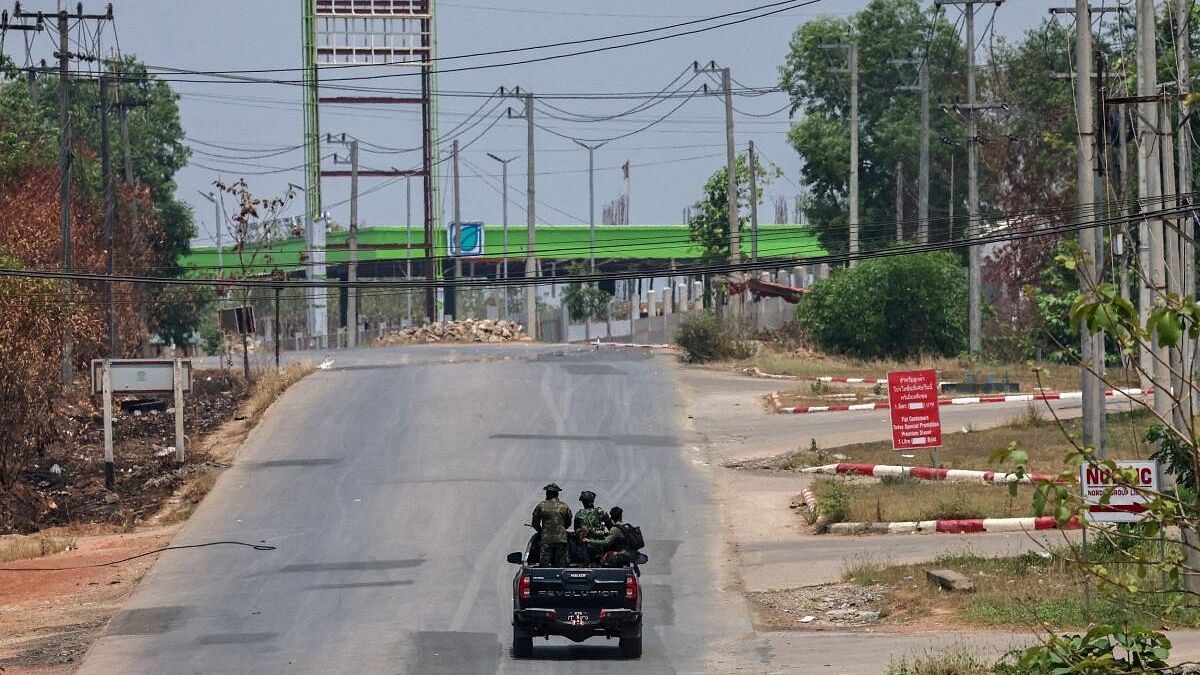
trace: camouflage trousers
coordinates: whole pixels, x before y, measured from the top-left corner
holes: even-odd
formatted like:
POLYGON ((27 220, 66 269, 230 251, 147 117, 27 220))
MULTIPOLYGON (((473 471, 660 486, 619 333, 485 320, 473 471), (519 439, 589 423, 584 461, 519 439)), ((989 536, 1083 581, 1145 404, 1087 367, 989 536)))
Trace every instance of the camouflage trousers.
POLYGON ((544 543, 540 545, 539 560, 539 566, 544 567, 565 567, 569 566, 568 546, 565 542, 563 543, 544 543))

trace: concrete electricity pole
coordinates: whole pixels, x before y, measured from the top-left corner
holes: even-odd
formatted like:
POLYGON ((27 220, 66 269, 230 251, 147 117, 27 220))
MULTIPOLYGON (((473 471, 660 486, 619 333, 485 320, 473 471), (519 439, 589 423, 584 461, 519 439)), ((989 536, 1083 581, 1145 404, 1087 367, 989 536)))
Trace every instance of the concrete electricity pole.
MULTIPOLYGON (((411 240, 412 228, 412 182, 411 177, 406 179, 406 228, 405 267, 406 281, 411 281, 412 275, 412 244, 411 240)), ((413 326, 412 317, 412 290, 407 290, 405 294, 406 298, 406 316, 409 328, 413 326)))
POLYGON ((895 216, 896 242, 902 242, 904 237, 903 226, 903 164, 900 160, 896 162, 895 211, 895 216))
MULTIPOLYGON (((1186 100, 1190 90, 1190 30, 1189 14, 1191 3, 1179 1, 1176 5, 1175 41, 1176 53, 1177 92, 1179 96, 1179 117, 1181 125, 1188 124, 1189 106, 1186 100)), ((1194 216, 1190 213, 1179 217, 1180 233, 1179 237, 1182 293, 1186 296, 1196 293, 1195 246, 1194 237, 1196 233, 1194 216)), ((1193 188, 1191 142, 1181 129, 1180 136, 1185 139, 1177 142, 1178 164, 1178 191, 1181 196, 1179 207, 1191 206, 1197 200, 1191 195, 1193 188)), ((1184 339, 1182 357, 1185 370, 1197 368, 1195 342, 1184 339)), ((1197 405, 1197 393, 1194 387, 1186 387, 1192 394, 1181 401, 1184 407, 1182 417, 1190 420, 1197 405)), ((1191 373, 1181 373, 1187 377, 1191 373)))
MULTIPOLYGON (((1098 137, 1095 119, 1091 10, 1087 0, 1076 0, 1074 11, 1076 18, 1076 45, 1075 104, 1077 123, 1077 171, 1076 198, 1079 211, 1077 236, 1084 260, 1077 266, 1078 282, 1082 290, 1091 291, 1102 281, 1100 274, 1103 263, 1095 229, 1086 227, 1091 218, 1086 214, 1095 213, 1096 189, 1094 171, 1098 164, 1097 145, 1098 137)), ((1083 444, 1099 450, 1103 445, 1103 417, 1105 413, 1104 395, 1100 375, 1104 368, 1104 338, 1102 333, 1090 334, 1085 325, 1081 331, 1081 375, 1083 430, 1083 444)))
POLYGON ((858 52, 856 43, 820 45, 826 49, 846 49, 848 68, 831 71, 838 73, 849 73, 851 82, 849 95, 850 119, 849 139, 850 147, 848 189, 849 209, 849 221, 848 230, 850 263, 851 267, 856 263, 855 259, 860 249, 859 192, 859 121, 858 98, 858 52))
MULTIPOLYGON (((106 245, 106 273, 111 277, 114 272, 116 237, 114 227, 115 198, 111 156, 110 127, 109 120, 111 96, 111 82, 108 76, 102 73, 99 78, 99 110, 101 138, 101 154, 104 216, 103 229, 106 245)), ((118 339, 115 290, 111 281, 106 285, 107 305, 107 327, 109 346, 109 358, 120 358, 118 339)))
POLYGON ((756 156, 754 143, 751 139, 748 148, 749 180, 750 200, 751 238, 751 260, 756 262, 758 259, 758 216, 757 212, 758 198, 756 179, 756 156))
MULTIPOLYGON (((968 223, 966 229, 968 239, 972 234, 972 228, 982 235, 983 225, 980 210, 980 200, 978 166, 979 142, 977 114, 979 110, 1000 107, 994 104, 978 104, 976 96, 975 25, 975 4, 999 4, 1004 0, 935 0, 935 6, 952 5, 964 5, 966 29, 967 75, 967 104, 954 106, 961 111, 965 110, 968 122, 968 223)), ((981 246, 970 244, 968 265, 969 279, 969 353, 976 354, 982 349, 982 307, 981 246)))
POLYGON ((347 241, 348 250, 346 308, 347 346, 352 348, 357 346, 358 332, 357 276, 358 248, 358 200, 359 148, 358 140, 353 138, 348 139, 344 133, 337 139, 327 133, 326 142, 330 144, 337 142, 349 146, 350 157, 348 162, 340 161, 336 153, 333 159, 334 163, 349 163, 351 167, 350 174, 351 181, 350 214, 347 241))
POLYGON ((462 278, 462 247, 463 243, 461 213, 461 189, 459 165, 459 141, 455 139, 452 145, 452 174, 454 198, 453 204, 454 212, 453 224, 454 238, 454 283, 449 289, 448 306, 453 308, 453 318, 458 319, 462 317, 458 305, 458 288, 462 278))
MULTIPOLYGON (((71 216, 70 197, 72 154, 70 149, 71 133, 69 102, 70 61, 68 12, 60 11, 57 16, 59 73, 58 91, 59 123, 59 183, 61 254, 63 270, 69 272, 73 266, 73 246, 70 220, 71 216)), ((69 322, 64 324, 64 338, 62 362, 62 382, 69 384, 73 378, 73 337, 69 322)), ((63 284, 66 296, 71 295, 71 280, 65 280, 63 284)))
POLYGON ((575 143, 588 151, 589 198, 589 255, 590 271, 594 274, 596 270, 595 257, 595 222, 594 199, 595 195, 594 188, 594 151, 603 146, 605 142, 598 143, 594 145, 589 145, 578 140, 574 140, 575 143))
POLYGON ((358 188, 359 152, 358 140, 353 138, 350 142, 351 188, 350 217, 349 223, 348 244, 349 260, 347 270, 348 293, 347 310, 348 346, 352 348, 357 346, 358 332, 357 274, 358 200, 359 193, 358 188))
MULTIPOLYGON (((508 202, 508 164, 518 158, 515 157, 505 159, 491 153, 486 153, 489 157, 501 164, 502 168, 502 223, 503 243, 502 276, 506 283, 509 278, 509 239, 508 202)), ((503 286, 502 291, 504 314, 508 320, 508 286, 503 286)))
MULTIPOLYGON (((527 128, 527 231, 525 275, 528 281, 538 277, 538 264, 536 254, 535 199, 534 108, 533 93, 526 93, 525 98, 525 113, 527 128)), ((537 286, 531 280, 526 287, 526 332, 535 341, 538 337, 536 297, 537 286)))
POLYGON ((892 64, 914 64, 918 66, 918 77, 919 81, 917 86, 902 86, 898 88, 907 91, 919 91, 921 96, 920 103, 920 122, 921 128, 920 137, 918 189, 918 221, 917 242, 923 245, 929 243, 930 163, 930 90, 928 60, 923 55, 921 58, 892 60, 892 64))
MULTIPOLYGON (((734 135, 734 124, 731 85, 731 73, 729 67, 720 69, 725 103, 726 148, 727 160, 727 190, 728 224, 730 235, 730 262, 734 265, 740 264, 740 222, 738 214, 738 201, 736 167, 736 153, 734 135)), ((740 312, 740 301, 735 304, 735 309, 740 312)))
MULTIPOLYGON (((1137 0, 1137 77, 1139 104, 1138 140, 1141 151, 1137 153, 1139 177, 1139 200, 1143 209, 1160 209, 1162 189, 1159 175, 1161 156, 1158 134, 1159 102, 1152 100, 1158 93, 1156 51, 1156 26, 1153 0, 1137 0)), ((1139 261, 1141 265, 1143 282, 1139 292, 1139 320, 1144 325, 1157 294, 1166 292, 1164 261, 1162 220, 1158 218, 1143 219, 1139 226, 1139 261)), ((1169 386, 1169 356, 1165 347, 1159 347, 1153 339, 1148 344, 1143 342, 1140 357, 1142 371, 1151 373, 1155 412, 1164 418, 1170 415, 1171 409, 1169 386)))

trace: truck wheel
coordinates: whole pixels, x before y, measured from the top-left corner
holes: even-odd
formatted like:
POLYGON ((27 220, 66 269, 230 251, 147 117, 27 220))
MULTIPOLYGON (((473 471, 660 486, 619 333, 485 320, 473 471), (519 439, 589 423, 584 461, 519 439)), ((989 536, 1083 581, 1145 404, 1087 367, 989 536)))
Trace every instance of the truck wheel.
POLYGON ((635 633, 624 635, 619 639, 619 647, 621 654, 624 658, 637 659, 642 656, 642 638, 640 630, 635 633))
POLYGON ((532 656, 533 648, 533 639, 531 635, 525 631, 515 628, 514 627, 512 643, 512 654, 514 658, 528 658, 532 656))

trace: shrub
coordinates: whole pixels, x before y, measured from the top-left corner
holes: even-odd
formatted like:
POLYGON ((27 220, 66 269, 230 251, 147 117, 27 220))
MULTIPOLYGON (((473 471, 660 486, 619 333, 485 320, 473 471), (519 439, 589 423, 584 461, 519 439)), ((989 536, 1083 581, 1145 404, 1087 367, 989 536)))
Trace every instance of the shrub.
POLYGON ((846 520, 851 497, 850 490, 844 483, 835 480, 821 479, 814 484, 818 512, 830 522, 842 522, 846 520))
POLYGON ((796 316, 809 338, 819 348, 860 358, 908 358, 924 355, 951 356, 962 352, 966 344, 968 287, 965 273, 954 256, 946 253, 922 253, 869 260, 842 270, 813 286, 796 308, 796 316))
POLYGON ((750 343, 743 338, 743 331, 740 325, 720 320, 708 311, 698 311, 690 314, 682 321, 674 337, 674 342, 682 350, 682 360, 691 363, 703 363, 716 360, 747 358, 753 353, 750 343))

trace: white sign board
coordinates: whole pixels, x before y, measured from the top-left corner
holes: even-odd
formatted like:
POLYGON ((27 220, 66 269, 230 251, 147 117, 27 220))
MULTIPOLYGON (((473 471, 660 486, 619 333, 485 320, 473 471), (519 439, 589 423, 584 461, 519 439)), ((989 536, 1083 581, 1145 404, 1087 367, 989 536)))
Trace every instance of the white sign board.
POLYGON ((1080 469, 1080 480, 1085 507, 1085 517, 1092 522, 1136 522, 1143 518, 1147 510, 1146 504, 1153 496, 1147 493, 1158 491, 1160 484, 1158 464, 1153 461, 1115 461, 1119 469, 1135 471, 1136 480, 1129 484, 1115 476, 1106 468, 1084 465, 1080 469), (1106 495, 1110 495, 1106 505, 1100 502, 1106 495))
MULTIPOLYGON (((167 359, 131 359, 119 360, 109 360, 112 393, 172 393, 174 389, 174 361, 167 359)), ((92 360, 92 384, 93 394, 103 394, 102 373, 104 360, 92 360)), ((184 392, 191 392, 192 372, 190 360, 182 360, 183 376, 182 388, 184 392)))

